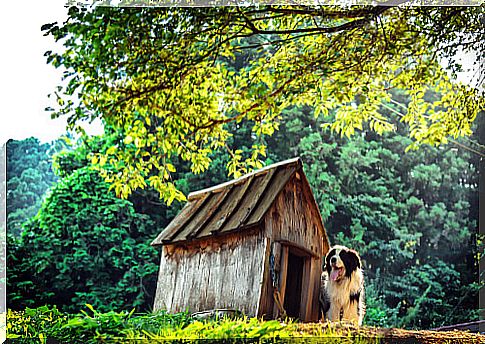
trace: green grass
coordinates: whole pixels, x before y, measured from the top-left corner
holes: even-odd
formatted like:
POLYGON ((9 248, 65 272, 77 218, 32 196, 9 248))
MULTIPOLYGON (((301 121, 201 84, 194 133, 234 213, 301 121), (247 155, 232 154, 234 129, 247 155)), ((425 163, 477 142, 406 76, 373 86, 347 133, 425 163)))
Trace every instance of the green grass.
POLYGON ((137 314, 133 312, 114 312, 100 313, 87 304, 88 310, 77 314, 65 314, 59 311, 54 307, 40 307, 36 309, 29 309, 19 312, 9 310, 7 314, 7 338, 20 342, 24 339, 35 339, 41 343, 45 343, 48 337, 67 343, 81 342, 86 344, 104 342, 125 342, 145 340, 148 342, 210 340, 224 340, 231 339, 236 342, 283 342, 287 339, 294 338, 307 338, 306 343, 310 337, 326 338, 333 338, 340 343, 378 343, 378 338, 359 338, 349 331, 343 331, 331 326, 308 326, 291 321, 281 322, 276 320, 266 321, 254 318, 243 317, 235 319, 224 318, 215 320, 199 321, 192 319, 188 313, 169 314, 165 312, 137 314))
POLYGON ((312 344, 355 343, 361 344, 380 343, 401 343, 468 344, 485 343, 485 336, 466 332, 455 331, 449 332, 418 331, 369 327, 358 327, 354 325, 342 323, 300 323, 292 321, 280 321, 276 320, 264 321, 260 319, 243 317, 232 319, 226 318, 201 321, 195 320, 187 313, 169 314, 165 312, 149 313, 119 312, 111 311, 103 313, 97 311, 88 304, 86 309, 77 314, 68 314, 60 312, 57 308, 44 306, 34 309, 27 308, 22 311, 7 310, 7 337, 11 343, 48 343, 48 339, 52 338, 62 343, 131 343, 135 344, 156 343, 210 343, 308 343, 312 344))

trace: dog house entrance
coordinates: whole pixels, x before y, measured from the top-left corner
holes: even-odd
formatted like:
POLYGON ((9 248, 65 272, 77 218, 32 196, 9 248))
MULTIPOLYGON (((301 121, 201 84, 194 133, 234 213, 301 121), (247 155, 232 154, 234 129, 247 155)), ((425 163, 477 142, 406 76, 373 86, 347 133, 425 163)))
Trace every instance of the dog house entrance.
MULTIPOLYGON (((280 264, 278 264, 279 278, 279 290, 281 297, 281 302, 286 313, 290 317, 306 321, 308 311, 311 302, 308 291, 308 287, 310 284, 310 276, 311 256, 304 251, 296 247, 286 244, 282 244, 276 243, 275 248, 280 264)), ((275 304, 273 313, 276 317, 282 315, 275 304)))
POLYGON ((295 318, 300 318, 300 314, 302 289, 302 282, 303 272, 305 260, 303 257, 293 254, 290 249, 288 253, 288 261, 287 276, 284 300, 284 307, 288 316, 295 318))

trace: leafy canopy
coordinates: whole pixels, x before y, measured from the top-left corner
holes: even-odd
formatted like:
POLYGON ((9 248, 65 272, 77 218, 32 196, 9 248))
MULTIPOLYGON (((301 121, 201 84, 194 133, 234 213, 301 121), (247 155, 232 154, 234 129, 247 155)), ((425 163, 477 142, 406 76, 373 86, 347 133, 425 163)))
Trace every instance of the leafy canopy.
POLYGON ((65 68, 64 83, 55 94, 58 101, 54 116, 66 115, 73 129, 80 121, 102 118, 105 123, 120 131, 122 138, 104 153, 91 156, 107 182, 111 182, 117 194, 126 197, 136 188, 154 187, 168 204, 185 198, 173 182, 174 159, 187 161, 194 173, 205 171, 211 163, 210 152, 222 149, 230 150, 231 159, 227 166, 230 175, 238 176, 244 168, 258 168, 266 151, 265 145, 258 139, 246 156, 240 149, 229 149, 226 143, 231 135, 227 123, 248 121, 256 138, 273 134, 283 120, 282 111, 290 106, 312 106, 314 115, 326 118, 331 111, 337 113, 325 124, 339 134, 349 136, 366 125, 379 134, 394 130, 396 124, 381 109, 393 101, 390 92, 393 88, 404 89, 409 100, 407 111, 399 120, 409 126, 410 148, 416 148, 423 143, 434 145, 447 142, 448 138, 471 135, 471 125, 484 103, 483 95, 476 89, 452 82, 438 61, 446 57, 452 74, 461 70, 454 57, 458 51, 482 51, 484 42, 483 7, 426 7, 361 6, 357 7, 275 6, 242 7, 234 6, 206 8, 70 8, 68 20, 61 25, 47 23, 42 29, 64 43, 65 49, 62 53, 46 52, 47 61, 55 66, 65 68), (431 88, 440 95, 436 101, 429 103, 423 98, 431 88))

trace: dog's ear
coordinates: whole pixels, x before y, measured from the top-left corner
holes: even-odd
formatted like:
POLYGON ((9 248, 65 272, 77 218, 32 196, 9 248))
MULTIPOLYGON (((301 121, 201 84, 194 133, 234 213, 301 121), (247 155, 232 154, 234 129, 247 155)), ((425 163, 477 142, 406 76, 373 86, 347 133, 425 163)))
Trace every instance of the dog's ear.
POLYGON ((323 269, 327 271, 329 275, 331 272, 331 268, 330 259, 334 254, 335 256, 335 249, 331 249, 327 254, 325 257, 324 265, 323 269))
POLYGON ((357 252, 353 250, 349 249, 348 250, 342 251, 340 254, 342 260, 345 266, 346 270, 346 275, 349 276, 353 273, 356 269, 361 268, 361 263, 360 258, 357 252))
POLYGON ((357 268, 361 268, 361 260, 359 255, 355 250, 349 249, 348 251, 349 253, 353 258, 356 262, 357 266, 357 268))
POLYGON ((330 275, 331 271, 332 271, 332 267, 331 264, 327 263, 324 263, 323 271, 324 270, 325 272, 326 270, 329 275, 330 275))

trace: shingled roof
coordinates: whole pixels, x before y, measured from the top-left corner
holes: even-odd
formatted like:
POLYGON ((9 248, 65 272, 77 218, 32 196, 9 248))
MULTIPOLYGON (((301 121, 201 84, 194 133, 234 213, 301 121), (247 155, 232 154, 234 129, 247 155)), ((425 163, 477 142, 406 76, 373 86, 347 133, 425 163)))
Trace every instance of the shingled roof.
POLYGON ((269 208, 294 173, 302 168, 301 158, 295 158, 274 164, 245 175, 237 179, 205 189, 190 193, 188 197, 188 203, 152 243, 152 245, 160 245, 196 239, 228 233, 233 231, 251 227, 261 221, 269 208))

